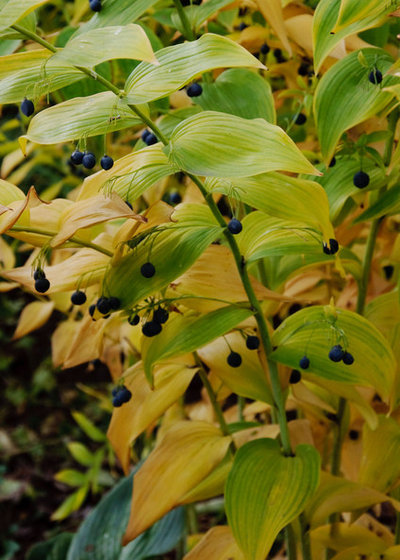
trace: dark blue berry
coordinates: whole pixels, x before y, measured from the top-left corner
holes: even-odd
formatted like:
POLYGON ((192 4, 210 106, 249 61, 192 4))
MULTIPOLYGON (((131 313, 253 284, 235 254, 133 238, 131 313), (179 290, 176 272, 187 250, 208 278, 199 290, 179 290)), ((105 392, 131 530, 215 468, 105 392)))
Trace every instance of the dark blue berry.
POLYGON ((304 356, 300 359, 299 364, 300 368, 304 369, 308 369, 309 365, 310 365, 310 361, 308 357, 306 356, 304 356))
POLYGON ((117 402, 117 406, 120 406, 130 400, 132 396, 131 392, 126 386, 122 385, 117 387, 113 389, 112 394, 114 398, 113 399, 113 403, 115 407, 114 401, 116 400, 117 402))
POLYGON ((156 136, 152 133, 148 132, 150 133, 146 136, 145 142, 148 146, 152 145, 158 142, 158 140, 156 136))
POLYGON ((302 125, 306 122, 307 118, 305 114, 304 113, 300 113, 297 117, 295 121, 296 124, 298 125, 302 125))
POLYGON ((169 199, 172 204, 176 204, 180 203, 182 199, 180 194, 178 194, 180 193, 176 191, 171 193, 170 194, 169 199))
POLYGON ((390 280, 392 278, 394 271, 394 266, 392 265, 385 265, 384 267, 383 265, 383 270, 385 277, 386 280, 390 280))
POLYGON ((142 132, 141 137, 141 138, 146 144, 146 138, 152 133, 147 129, 146 129, 142 132))
POLYGON ((370 181, 370 178, 368 174, 362 171, 358 171, 353 177, 353 183, 356 187, 361 189, 367 187, 370 181))
POLYGON ((161 324, 155 321, 148 321, 143 325, 142 330, 142 332, 144 336, 149 337, 153 337, 157 335, 162 331, 162 327, 161 324))
POLYGON ((91 317, 93 317, 94 314, 96 309, 96 305, 94 304, 93 304, 89 306, 88 311, 91 317))
POLYGON ((298 69, 298 74, 304 77, 308 75, 309 69, 309 65, 306 63, 302 63, 298 69))
POLYGON ((246 347, 250 350, 257 350, 260 344, 260 339, 256 336, 251 336, 248 336, 246 340, 246 347))
POLYGON ((197 83, 194 83, 187 87, 186 92, 189 97, 196 97, 201 95, 203 90, 201 85, 197 83))
POLYGON ((132 204, 128 201, 126 200, 125 202, 130 209, 133 210, 132 204))
POLYGON ((129 316, 128 322, 129 324, 134 326, 138 324, 140 322, 140 318, 138 314, 135 315, 130 317, 129 316))
POLYGON ((50 283, 49 280, 44 277, 40 278, 38 278, 35 282, 35 288, 37 292, 42 293, 43 293, 47 292, 50 287, 50 283))
POLYGON ((108 170, 112 168, 114 164, 114 160, 109 156, 108 155, 104 155, 101 159, 100 163, 101 167, 105 170, 108 170))
POLYGON ((43 270, 38 268, 34 272, 33 277, 35 281, 42 278, 45 278, 45 274, 43 270))
POLYGON ((83 166, 87 169, 91 169, 95 166, 96 162, 96 159, 94 154, 90 152, 86 152, 83 156, 82 161, 83 166))
POLYGON ((260 51, 261 53, 265 55, 269 53, 270 49, 270 48, 267 43, 265 43, 261 46, 260 51))
POLYGON ((293 369, 290 376, 289 383, 291 384, 295 384, 301 381, 301 377, 302 379, 301 372, 296 369, 293 369))
POLYGON ((336 158, 334 157, 333 157, 330 162, 329 165, 329 167, 331 167, 335 166, 336 162, 336 158))
POLYGON ((160 307, 158 307, 155 311, 154 309, 153 317, 153 321, 155 321, 159 323, 159 324, 163 324, 166 323, 169 317, 169 314, 167 310, 160 307))
POLYGON ((141 273, 145 278, 149 278, 153 277, 156 271, 154 265, 148 261, 141 266, 141 273))
POLYGON ((242 362, 242 359, 239 353, 232 351, 231 351, 227 358, 227 362, 231 367, 235 367, 235 368, 240 366, 242 362))
POLYGON ((120 386, 117 386, 112 389, 111 393, 113 397, 117 395, 120 390, 120 386))
POLYGON ((242 230, 243 227, 241 223, 238 219, 234 218, 233 218, 229 221, 228 226, 228 230, 233 234, 239 234, 242 230))
POLYGON ((95 12, 100 12, 102 8, 101 1, 102 0, 90 0, 89 3, 91 10, 95 12))
POLYGON ((110 297, 109 300, 109 304, 111 309, 115 311, 119 309, 121 304, 119 298, 115 297, 110 297))
POLYGON ((98 310, 101 314, 106 315, 110 312, 111 308, 110 302, 108 298, 107 298, 103 296, 98 299, 96 306, 98 310))
POLYGON ((323 245, 323 252, 328 255, 331 255, 331 250, 329 246, 324 242, 323 245))
POLYGON ((72 163, 76 165, 80 165, 82 162, 84 154, 80 151, 79 150, 75 150, 71 155, 71 159, 72 163))
POLYGON ((335 254, 337 253, 339 249, 339 245, 336 239, 331 238, 330 240, 329 238, 330 250, 331 254, 335 254))
POLYGON ((375 69, 371 71, 368 77, 369 81, 373 84, 380 84, 382 81, 383 77, 381 72, 376 68, 375 69))
POLYGON ((21 104, 21 111, 25 116, 30 117, 34 112, 34 105, 32 101, 26 98, 25 97, 21 104))
POLYGON ((329 359, 334 362, 340 362, 344 356, 344 351, 341 345, 334 345, 329 352, 329 359))
POLYGON ((81 305, 85 303, 87 298, 86 299, 86 294, 82 291, 78 291, 80 290, 76 291, 71 295, 71 302, 75 305, 81 305))
POLYGON ((353 364, 354 360, 354 358, 352 354, 348 352, 344 352, 344 354, 342 358, 344 364, 349 365, 353 364))

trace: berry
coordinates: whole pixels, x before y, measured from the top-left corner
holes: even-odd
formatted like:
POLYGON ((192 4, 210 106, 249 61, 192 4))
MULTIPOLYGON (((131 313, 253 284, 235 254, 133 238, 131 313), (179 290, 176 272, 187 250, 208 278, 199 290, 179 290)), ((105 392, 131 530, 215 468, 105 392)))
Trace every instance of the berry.
POLYGON ((295 123, 298 125, 302 125, 306 122, 307 118, 305 114, 304 113, 300 113, 297 117, 295 123))
POLYGON ((337 253, 339 249, 339 245, 336 239, 330 238, 332 239, 329 239, 330 250, 330 254, 335 254, 337 253))
POLYGON ((229 232, 235 235, 235 234, 239 234, 242 230, 242 226, 241 222, 237 219, 236 218, 232 218, 229 222, 228 224, 228 228, 229 232))
POLYGON ((122 406, 123 402, 122 396, 118 393, 113 397, 112 401, 112 405, 116 408, 118 408, 122 406))
POLYGON ((242 22, 238 25, 240 26, 238 27, 240 31, 241 31, 247 28, 249 26, 246 23, 242 22))
POLYGON ((80 290, 76 291, 71 295, 71 300, 72 304, 77 305, 81 305, 85 303, 87 298, 86 299, 86 294, 82 291, 78 291, 80 290))
POLYGON ((152 263, 148 262, 147 262, 143 264, 141 268, 141 273, 145 278, 149 278, 153 277, 156 271, 154 266, 152 263))
POLYGON ((331 255, 331 250, 329 246, 324 242, 323 245, 323 252, 328 255, 331 255))
POLYGON ((361 189, 367 187, 370 181, 370 178, 368 174, 362 171, 358 171, 354 176, 353 179, 353 183, 356 187, 361 189))
POLYGON ((120 386, 117 386, 113 388, 111 392, 112 396, 116 396, 118 393, 120 389, 120 386))
POLYGON ((87 169, 91 169, 95 166, 96 162, 96 159, 94 154, 90 152, 86 152, 83 156, 82 161, 83 166, 87 169))
POLYGON ((176 191, 171 193, 170 193, 169 197, 170 203, 175 204, 176 204, 180 203, 182 199, 180 194, 176 191))
POLYGON ((162 330, 162 325, 155 321, 148 321, 143 325, 142 330, 142 332, 144 336, 149 337, 153 337, 159 334, 162 330))
POLYGON ((227 358, 227 362, 231 367, 235 367, 235 368, 240 366, 242 362, 242 359, 239 353, 232 351, 231 351, 227 358))
POLYGON ((140 318, 138 314, 137 314, 130 317, 129 316, 128 322, 129 324, 134 326, 138 324, 140 322, 140 318))
POLYGON ((42 293, 43 293, 47 292, 50 287, 50 283, 49 280, 44 277, 40 278, 38 278, 35 282, 35 288, 37 292, 42 293))
POLYGON ((278 48, 274 49, 273 53, 278 63, 286 62, 285 61, 285 59, 282 53, 282 50, 278 48))
POLYGON ((34 105, 32 101, 26 98, 25 97, 21 104, 21 111, 25 116, 30 117, 34 112, 34 105))
POLYGON ((308 357, 306 356, 304 356, 300 359, 299 364, 300 368, 304 369, 308 369, 309 365, 310 365, 310 361, 308 357))
POLYGON ((156 323, 162 324, 166 323, 169 317, 169 312, 165 309, 159 307, 154 311, 153 316, 153 321, 158 322, 156 323))
POLYGON ((309 65, 306 63, 302 63, 298 69, 298 74, 302 76, 307 76, 309 71, 309 65))
POLYGON ((83 157, 84 156, 83 152, 79 151, 80 150, 75 150, 71 155, 71 160, 73 164, 78 165, 82 163, 83 157))
POLYGON ((334 157, 333 157, 330 162, 329 165, 330 168, 335 166, 336 162, 336 158, 334 157))
POLYGON ((147 136, 151 134, 151 132, 147 129, 146 129, 142 132, 141 137, 141 138, 146 144, 146 140, 147 136))
POLYGON ((340 362, 344 356, 344 351, 341 345, 334 345, 329 352, 329 359, 334 362, 340 362))
POLYGON ((109 301, 110 308, 115 311, 119 309, 121 304, 119 298, 115 297, 110 297, 108 301, 109 301))
POLYGON ((382 81, 383 77, 381 72, 376 68, 375 69, 371 71, 368 77, 369 81, 373 84, 380 84, 382 81))
POLYGON ((153 133, 149 132, 147 136, 146 135, 145 143, 149 146, 154 144, 158 142, 158 140, 156 136, 153 133))
POLYGON ((101 167, 105 170, 109 170, 110 169, 113 167, 114 163, 113 159, 109 156, 108 155, 104 155, 101 159, 100 163, 101 167))
POLYGON ((293 369, 290 376, 289 382, 290 384, 294 384, 299 383, 302 377, 301 372, 295 369, 293 369))
POLYGON ((352 440, 357 440, 359 437, 359 432, 356 430, 353 429, 349 431, 349 438, 352 440))
POLYGON ((383 265, 383 270, 385 277, 386 280, 390 280, 392 277, 394 272, 394 268, 393 265, 385 265, 384 267, 383 265))
POLYGON ((38 268, 34 272, 33 277, 35 281, 42 278, 45 278, 45 274, 44 271, 38 268))
POLYGON ((349 365, 353 364, 354 360, 354 358, 352 354, 348 352, 344 352, 344 354, 342 358, 344 364, 349 365))
POLYGON ((128 201, 126 200, 125 202, 130 209, 133 210, 132 204, 128 201))
POLYGON ((89 306, 88 311, 91 317, 93 317, 94 314, 96 309, 96 305, 94 304, 93 304, 89 306))
POLYGON ((191 1, 190 3, 190 0, 181 0, 181 2, 182 6, 186 6, 190 5, 191 1))
POLYGON ((101 314, 106 315, 110 312, 111 308, 110 304, 110 300, 108 298, 101 296, 98 300, 96 304, 96 306, 98 310, 101 314))
POLYGON ((260 51, 261 53, 265 55, 269 53, 270 49, 270 48, 267 43, 265 43, 261 46, 260 51))
POLYGON ((95 12, 100 12, 102 8, 101 1, 102 0, 90 0, 89 3, 91 10, 95 12))
POLYGON ((186 92, 189 97, 196 97, 201 95, 203 90, 201 85, 197 83, 194 83, 187 87, 186 92))
POLYGON ((260 339, 256 336, 248 336, 246 340, 246 347, 250 350, 257 350, 260 344, 260 339))
POLYGON ((131 399, 132 395, 131 391, 125 387, 123 384, 122 386, 118 386, 114 388, 113 388, 112 392, 113 400, 112 398, 112 403, 114 407, 119 407, 123 404, 127 402, 131 399))

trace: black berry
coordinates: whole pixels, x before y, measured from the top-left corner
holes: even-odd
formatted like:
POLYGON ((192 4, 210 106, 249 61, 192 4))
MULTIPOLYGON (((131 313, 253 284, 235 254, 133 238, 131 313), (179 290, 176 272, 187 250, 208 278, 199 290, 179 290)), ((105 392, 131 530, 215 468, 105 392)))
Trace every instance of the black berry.
POLYGON ((370 181, 370 178, 368 174, 362 171, 358 171, 353 177, 353 183, 356 187, 361 189, 367 187, 370 181))
POLYGON ((126 200, 125 202, 130 209, 133 210, 132 204, 128 201, 126 200))
POLYGON ((111 308, 110 302, 108 298, 101 296, 98 300, 96 304, 96 306, 98 310, 101 314, 106 315, 110 312, 111 308))
POLYGON ((344 352, 344 354, 342 358, 344 364, 349 365, 353 364, 354 360, 354 358, 352 354, 348 352, 344 352))
POLYGON ((305 76, 307 76, 309 71, 309 65, 306 63, 302 63, 298 69, 298 74, 304 77, 305 76))
POLYGON ((94 154, 90 152, 86 152, 83 156, 82 161, 83 166, 88 169, 92 169, 95 165, 96 163, 96 159, 94 154))
POLYGON ((333 157, 330 162, 329 165, 329 167, 334 167, 336 163, 336 159, 337 158, 333 157))
POLYGON ((30 117, 34 112, 34 105, 32 101, 26 98, 25 97, 21 104, 21 111, 25 116, 30 117))
POLYGON ((132 395, 131 391, 126 387, 124 385, 116 387, 112 390, 112 397, 113 395, 112 403, 114 407, 119 407, 123 404, 127 402, 131 399, 132 395))
POLYGON ((71 295, 71 302, 75 305, 81 305, 85 303, 87 298, 86 299, 86 294, 82 291, 78 291, 80 290, 76 291, 71 295))
POLYGON ((49 280, 44 277, 40 278, 38 278, 35 282, 35 288, 37 292, 42 293, 43 293, 47 292, 50 287, 50 283, 49 280))
POLYGON ((329 246, 324 242, 323 245, 323 252, 328 255, 331 255, 331 250, 329 246))
POLYGON ((88 311, 91 317, 93 317, 96 309, 96 305, 95 304, 91 304, 88 309, 88 311))
POLYGON ((110 297, 108 301, 109 301, 110 308, 115 311, 119 309, 121 304, 119 298, 115 297, 110 297))
POLYGON ((136 314, 136 315, 129 317, 128 322, 129 324, 134 326, 138 324, 140 322, 140 318, 139 315, 136 314))
POLYGON ((306 122, 307 118, 305 114, 304 113, 300 113, 297 117, 295 123, 298 125, 302 125, 306 122))
POLYGON ((158 140, 156 136, 152 133, 150 131, 147 135, 145 140, 144 141, 148 146, 152 145, 158 142, 158 140))
POLYGON ((248 336, 246 340, 246 347, 250 350, 257 350, 260 344, 260 339, 256 336, 250 335, 252 336, 248 336))
POLYGON ((141 268, 141 273, 145 278, 149 278, 153 277, 156 271, 154 266, 152 263, 148 262, 147 262, 143 264, 141 268))
POLYGON ((91 10, 95 12, 100 12, 102 8, 101 1, 102 0, 90 0, 89 3, 91 10))
POLYGON ((80 165, 82 162, 84 154, 80 151, 79 150, 75 150, 71 155, 71 159, 72 163, 76 165, 80 165))
POLYGON ((33 277, 35 281, 42 278, 45 278, 45 274, 43 270, 41 269, 36 269, 34 272, 33 277))
POLYGON ((353 429, 349 431, 349 438, 352 440, 357 440, 359 437, 359 431, 353 429))
POLYGON ((265 43, 261 46, 260 51, 261 53, 265 55, 269 53, 270 49, 270 48, 267 43, 265 43))
POLYGON ((201 85, 197 83, 194 83, 187 87, 186 92, 189 97, 196 97, 201 95, 203 90, 201 85))
POLYGON ((308 357, 306 356, 304 356, 300 359, 299 364, 300 368, 304 369, 308 369, 309 365, 310 365, 310 361, 308 357))
POLYGON ((170 194, 169 199, 171 204, 176 204, 180 203, 182 199, 180 194, 176 191, 171 193, 170 194))
POLYGON ((329 359, 334 362, 340 362, 344 356, 344 351, 341 345, 334 345, 329 352, 329 359))
POLYGON ((337 253, 339 249, 339 245, 336 239, 330 238, 332 239, 329 239, 330 250, 330 254, 335 254, 337 253))
POLYGON ((142 332, 144 336, 149 337, 153 337, 159 334, 162 330, 162 325, 155 321, 148 321, 143 325, 142 330, 142 332))
POLYGON ((294 384, 299 383, 302 377, 301 372, 295 369, 293 369, 290 376, 289 382, 290 384, 294 384))
POLYGON ((169 317, 169 312, 165 309, 158 307, 155 311, 154 309, 153 317, 153 321, 155 321, 160 324, 162 324, 166 323, 169 317))
POLYGON ((110 169, 113 167, 114 163, 113 159, 109 156, 108 155, 104 155, 101 159, 100 163, 101 167, 105 170, 109 170, 110 169))
POLYGON ((231 351, 227 358, 227 362, 231 367, 235 367, 235 368, 240 366, 242 362, 242 359, 239 353, 232 351, 231 351))
POLYGON ((373 84, 380 84, 382 81, 383 77, 381 72, 376 68, 375 69, 371 71, 368 77, 369 81, 373 84))
POLYGON ((228 226, 228 228, 229 232, 235 235, 235 234, 239 234, 241 232, 243 227, 241 223, 238 219, 234 218, 233 218, 229 221, 228 226))
POLYGON ((385 277, 386 280, 390 280, 392 277, 394 272, 394 268, 393 265, 385 265, 384 267, 383 265, 383 270, 385 277))

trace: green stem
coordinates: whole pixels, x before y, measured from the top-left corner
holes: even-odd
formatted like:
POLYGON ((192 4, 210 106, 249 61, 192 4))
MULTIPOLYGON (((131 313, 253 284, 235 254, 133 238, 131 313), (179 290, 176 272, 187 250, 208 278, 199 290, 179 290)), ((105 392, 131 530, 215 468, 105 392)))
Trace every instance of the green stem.
POLYGON ((238 420, 239 422, 243 422, 244 420, 244 414, 245 398, 242 396, 238 396, 238 420))
POLYGON ((185 37, 190 41, 193 41, 195 38, 193 31, 190 25, 190 23, 185 12, 180 0, 174 0, 175 5, 183 28, 185 37))
POLYGON ((297 560, 297 551, 296 540, 294 532, 292 525, 288 525, 285 529, 285 536, 286 548, 287 556, 288 560, 297 560))
POLYGON ((311 547, 309 531, 304 513, 302 513, 299 518, 301 527, 301 547, 303 560, 312 560, 311 547))
POLYGON ((11 26, 9 26, 21 34, 40 44, 47 49, 53 52, 54 53, 56 53, 58 49, 41 37, 35 33, 24 28, 24 27, 17 25, 19 24, 15 24, 11 26))
POLYGON ((371 265, 375 245, 380 223, 381 223, 381 218, 374 220, 373 221, 368 235, 363 264, 362 275, 359 282, 359 287, 356 308, 356 312, 361 315, 363 314, 365 306, 371 265))
POLYGON ((152 119, 146 116, 136 105, 130 104, 129 105, 129 106, 137 115, 154 133, 157 137, 164 145, 168 145, 168 140, 166 137, 152 120, 152 119))

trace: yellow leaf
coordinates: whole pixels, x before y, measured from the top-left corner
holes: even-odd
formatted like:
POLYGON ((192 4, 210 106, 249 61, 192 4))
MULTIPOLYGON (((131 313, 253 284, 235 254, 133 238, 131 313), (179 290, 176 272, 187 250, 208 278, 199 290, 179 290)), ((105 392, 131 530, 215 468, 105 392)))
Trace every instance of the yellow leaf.
POLYGON ((54 306, 54 302, 50 301, 46 302, 36 301, 26 305, 21 314, 13 338, 14 341, 39 328, 47 322, 52 313, 54 306))
POLYGON ((283 16, 283 12, 282 7, 281 0, 255 0, 262 14, 271 26, 282 43, 286 51, 292 56, 292 49, 287 37, 283 16))
POLYGON ((52 335, 51 341, 53 366, 56 368, 62 365, 69 351, 77 329, 79 328, 79 323, 69 320, 60 323, 52 335))
POLYGON ((151 452, 147 459, 134 478, 134 490, 130 517, 123 541, 125 545, 144 531, 179 503, 180 499, 192 488, 201 482, 221 461, 224 457, 231 441, 230 437, 223 437, 219 429, 212 425, 204 422, 186 421, 181 421, 170 428, 156 448, 151 452))
POLYGON ((184 560, 246 560, 243 554, 239 549, 232 534, 230 527, 226 526, 216 526, 209 530, 200 541, 184 558, 184 560))
POLYGON ((187 504, 200 501, 203 501, 223 494, 226 480, 232 466, 233 462, 232 454, 228 452, 222 462, 204 479, 184 496, 180 499, 180 504, 187 504))
POLYGON ((312 540, 334 550, 341 551, 351 547, 357 547, 358 554, 363 553, 368 554, 374 552, 384 552, 387 547, 385 541, 377 536, 366 528, 354 524, 350 526, 344 523, 337 524, 335 532, 333 536, 331 530, 331 525, 326 525, 313 530, 310 534, 312 540))
MULTIPOLYGON (((7 211, 0 211, 0 235, 6 232, 11 228, 19 221, 19 225, 26 225, 29 219, 29 210, 34 207, 42 203, 43 203, 38 196, 34 187, 31 187, 24 201, 19 198, 7 205, 8 206, 7 211)), ((1 188, 4 185, 0 185, 1 188)), ((13 186, 9 183, 7 184, 13 186)))
POLYGON ((76 331, 63 363, 63 368, 70 368, 75 366, 98 358, 101 352, 101 348, 104 330, 107 325, 107 321, 93 321, 90 315, 86 314, 80 323, 76 331))
POLYGON ((157 368, 154 375, 154 390, 151 390, 144 373, 142 361, 125 371, 124 376, 124 384, 131 391, 133 396, 130 401, 119 408, 114 408, 111 421, 107 435, 118 457, 125 472, 129 472, 130 452, 131 444, 141 433, 164 413, 185 391, 197 370, 180 364, 170 364, 157 368))

